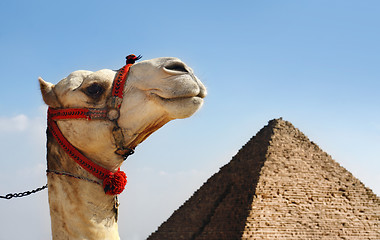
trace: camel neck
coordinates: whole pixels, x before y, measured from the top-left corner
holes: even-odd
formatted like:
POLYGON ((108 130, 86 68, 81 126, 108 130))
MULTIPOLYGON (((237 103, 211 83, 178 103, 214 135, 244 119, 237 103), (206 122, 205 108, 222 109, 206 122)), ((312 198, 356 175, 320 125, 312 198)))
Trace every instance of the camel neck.
MULTIPOLYGON (((119 239, 117 220, 117 200, 114 196, 106 195, 102 186, 93 182, 62 175, 52 173, 48 175, 48 189, 52 234, 54 240, 67 239, 119 239)), ((61 148, 49 132, 48 134, 47 141, 47 160, 48 170, 53 171, 65 172, 80 177, 95 181, 100 181, 77 165, 61 148)))

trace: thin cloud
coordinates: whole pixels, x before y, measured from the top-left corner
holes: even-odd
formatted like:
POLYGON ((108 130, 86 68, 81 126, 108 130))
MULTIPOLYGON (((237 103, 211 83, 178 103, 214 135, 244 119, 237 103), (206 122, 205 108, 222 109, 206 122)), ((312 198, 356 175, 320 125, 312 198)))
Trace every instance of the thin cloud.
POLYGON ((12 117, 0 117, 0 133, 7 132, 12 132, 16 131, 17 132, 21 132, 27 130, 28 126, 29 126, 30 120, 27 116, 23 114, 19 114, 19 115, 12 117))

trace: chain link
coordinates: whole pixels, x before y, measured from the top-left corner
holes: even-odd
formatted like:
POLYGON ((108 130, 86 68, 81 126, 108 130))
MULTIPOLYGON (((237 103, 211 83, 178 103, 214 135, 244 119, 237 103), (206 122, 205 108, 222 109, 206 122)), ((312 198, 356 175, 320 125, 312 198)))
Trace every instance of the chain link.
POLYGON ((29 191, 27 191, 19 193, 10 193, 4 196, 0 196, 1 199, 10 199, 15 198, 24 197, 29 195, 43 190, 47 188, 48 186, 47 184, 43 186, 33 190, 29 191))

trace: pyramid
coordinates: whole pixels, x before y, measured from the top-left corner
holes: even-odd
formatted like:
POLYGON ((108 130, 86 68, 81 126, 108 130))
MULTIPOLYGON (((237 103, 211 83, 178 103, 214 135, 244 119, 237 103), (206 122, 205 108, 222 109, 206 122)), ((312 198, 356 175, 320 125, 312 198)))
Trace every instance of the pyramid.
POLYGON ((380 198, 344 168, 323 151, 290 123, 281 119, 276 119, 271 121, 262 129, 224 166, 205 183, 166 221, 153 233, 149 236, 148 240, 178 240, 182 239, 191 240, 205 239, 203 240, 265 239, 380 239, 380 198))

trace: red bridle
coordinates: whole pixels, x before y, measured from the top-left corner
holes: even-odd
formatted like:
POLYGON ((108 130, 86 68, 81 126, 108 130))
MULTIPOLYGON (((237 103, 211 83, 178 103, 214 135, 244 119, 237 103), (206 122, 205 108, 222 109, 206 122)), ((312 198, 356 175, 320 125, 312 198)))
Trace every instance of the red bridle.
MULTIPOLYGON (((127 181, 125 172, 119 170, 115 172, 113 172, 93 162, 85 156, 66 139, 60 130, 56 122, 57 120, 70 119, 84 119, 89 120, 104 119, 112 121, 115 126, 112 132, 114 137, 117 148, 115 153, 122 156, 125 160, 129 155, 133 154, 134 150, 127 147, 125 141, 122 130, 119 126, 117 121, 120 115, 120 109, 123 98, 123 93, 124 87, 130 68, 142 56, 136 56, 132 54, 126 57, 126 65, 119 70, 114 80, 112 90, 112 96, 108 103, 106 108, 96 109, 98 108, 74 108, 56 109, 48 107, 48 128, 63 150, 77 163, 84 169, 103 181, 103 187, 106 194, 113 195, 120 194, 124 189, 127 181)), ((48 170, 47 172, 56 172, 48 170)))

